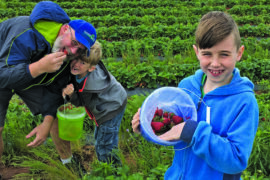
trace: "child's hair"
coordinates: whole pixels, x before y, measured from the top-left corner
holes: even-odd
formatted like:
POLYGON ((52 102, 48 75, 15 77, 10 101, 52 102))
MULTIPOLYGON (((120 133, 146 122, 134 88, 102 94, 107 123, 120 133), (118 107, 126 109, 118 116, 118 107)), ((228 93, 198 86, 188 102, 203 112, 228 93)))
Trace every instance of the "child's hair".
POLYGON ((195 34, 196 38, 196 46, 200 48, 201 49, 205 49, 213 47, 215 45, 223 40, 227 37, 233 32, 236 48, 237 46, 237 50, 240 48, 241 42, 240 34, 236 23, 230 15, 226 13, 219 11, 213 11, 204 15, 201 19, 198 26, 195 34))
POLYGON ((79 57, 81 60, 85 62, 91 64, 89 65, 93 66, 97 65, 100 60, 101 60, 102 56, 102 47, 101 45, 97 40, 92 47, 90 49, 90 54, 88 58, 85 54, 79 57))

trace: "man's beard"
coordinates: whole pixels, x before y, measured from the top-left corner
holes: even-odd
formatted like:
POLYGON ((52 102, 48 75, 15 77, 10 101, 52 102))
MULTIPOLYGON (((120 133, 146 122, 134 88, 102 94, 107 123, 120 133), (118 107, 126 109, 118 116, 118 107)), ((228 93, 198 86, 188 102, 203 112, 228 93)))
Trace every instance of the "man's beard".
POLYGON ((52 53, 59 52, 60 51, 62 47, 61 42, 63 38, 63 36, 58 36, 55 41, 52 48, 52 53))
MULTIPOLYGON (((60 51, 63 47, 61 43, 63 38, 63 34, 62 36, 58 36, 55 41, 51 51, 52 53, 59 52, 60 52, 60 51)), ((66 49, 68 52, 67 56, 65 61, 69 61, 73 59, 79 55, 77 54, 73 54, 67 49, 66 49)))

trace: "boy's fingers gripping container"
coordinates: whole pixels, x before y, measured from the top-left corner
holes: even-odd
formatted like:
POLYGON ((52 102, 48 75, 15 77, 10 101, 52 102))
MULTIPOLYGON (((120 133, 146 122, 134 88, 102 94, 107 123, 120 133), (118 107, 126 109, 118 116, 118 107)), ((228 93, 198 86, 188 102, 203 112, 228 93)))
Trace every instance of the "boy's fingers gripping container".
POLYGON ((74 107, 70 104, 66 104, 59 107, 57 111, 58 124, 59 136, 61 139, 69 141, 73 141, 77 140, 81 137, 83 130, 83 125, 84 119, 86 116, 86 112, 84 107, 74 107))
POLYGON ((163 87, 154 91, 147 97, 142 105, 140 113, 140 125, 141 133, 144 138, 149 141, 160 145, 169 146, 173 146, 181 142, 180 140, 174 141, 166 141, 159 138, 154 132, 151 126, 151 123, 155 113, 156 109, 163 109, 163 111, 171 112, 182 117, 185 122, 187 119, 197 121, 197 112, 196 107, 194 103, 189 94, 186 93, 183 89, 174 87, 163 87))

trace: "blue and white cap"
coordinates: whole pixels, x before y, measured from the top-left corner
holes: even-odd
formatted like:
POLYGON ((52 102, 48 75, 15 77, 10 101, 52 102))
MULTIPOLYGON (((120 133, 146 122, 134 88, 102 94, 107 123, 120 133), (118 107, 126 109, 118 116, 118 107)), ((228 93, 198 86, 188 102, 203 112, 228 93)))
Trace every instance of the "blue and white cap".
POLYGON ((69 22, 70 27, 74 28, 76 40, 82 44, 88 49, 87 56, 89 56, 91 47, 95 42, 97 38, 96 31, 93 25, 88 22, 87 22, 83 20, 73 20, 69 22))

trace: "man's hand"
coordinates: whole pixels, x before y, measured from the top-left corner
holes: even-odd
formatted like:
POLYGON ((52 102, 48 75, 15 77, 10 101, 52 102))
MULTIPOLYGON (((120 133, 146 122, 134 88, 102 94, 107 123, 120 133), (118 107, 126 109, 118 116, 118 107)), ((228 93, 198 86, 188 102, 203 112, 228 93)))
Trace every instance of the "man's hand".
POLYGON ((184 126, 185 124, 185 122, 181 123, 172 127, 170 130, 163 134, 159 136, 158 137, 163 140, 167 141, 174 140, 179 140, 184 126))
POLYGON ((131 120, 133 131, 134 132, 138 134, 140 134, 139 126, 140 124, 140 118, 139 120, 140 114, 140 108, 139 108, 135 115, 133 117, 132 122, 131 120))
POLYGON ((55 117, 49 116, 45 116, 44 121, 39 125, 32 130, 26 137, 27 138, 29 138, 35 135, 36 135, 36 138, 26 146, 31 147, 36 147, 42 144, 46 139, 50 131, 54 118, 55 117))
POLYGON ((54 52, 56 53, 52 53, 45 56, 38 61, 33 63, 29 65, 29 69, 31 74, 33 78, 35 78, 40 75, 44 73, 51 73, 56 71, 60 69, 60 68, 67 56, 66 55, 64 52, 54 52))

